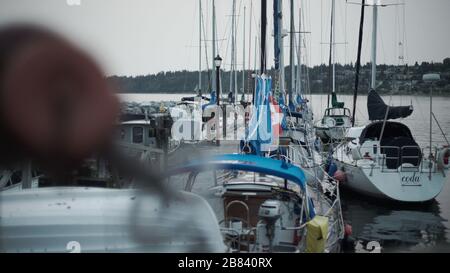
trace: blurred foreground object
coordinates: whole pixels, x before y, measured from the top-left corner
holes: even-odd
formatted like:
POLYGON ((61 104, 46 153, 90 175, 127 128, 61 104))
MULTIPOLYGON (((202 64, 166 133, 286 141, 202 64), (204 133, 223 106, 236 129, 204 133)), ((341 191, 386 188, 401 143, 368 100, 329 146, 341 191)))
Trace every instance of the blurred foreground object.
POLYGON ((79 161, 97 150, 110 139, 118 109, 118 101, 109 89, 101 71, 93 61, 84 53, 53 33, 27 25, 19 25, 0 30, 0 150, 3 164, 21 160, 26 156, 46 165, 63 166, 79 161))
MULTIPOLYGON (((197 195, 184 192, 176 193, 167 187, 161 173, 143 160, 128 155, 114 140, 114 132, 117 125, 119 105, 116 97, 109 89, 102 73, 95 63, 85 54, 61 38, 47 31, 28 26, 15 26, 0 31, 0 152, 2 156, 0 165, 0 224, 0 252, 222 252, 226 250, 215 215, 206 201, 197 195), (75 173, 81 174, 90 173, 91 168, 82 162, 99 156, 97 163, 98 178, 105 178, 109 166, 117 183, 124 179, 132 181, 121 189, 110 189, 111 185, 98 183, 91 187, 73 187, 75 173), (32 169, 30 161, 37 164, 52 175, 46 183, 31 183, 32 169), (16 170, 9 170, 14 165, 21 165, 23 181, 21 187, 2 189, 16 170)), ((160 147, 168 154, 168 145, 166 141, 171 123, 164 113, 160 118, 149 124, 160 147)))
POLYGON ((203 198, 191 193, 181 192, 168 205, 160 195, 147 191, 92 188, 44 188, 0 193, 0 211, 3 215, 0 219, 0 252, 148 252, 225 252, 226 248, 215 216, 211 208, 203 198))

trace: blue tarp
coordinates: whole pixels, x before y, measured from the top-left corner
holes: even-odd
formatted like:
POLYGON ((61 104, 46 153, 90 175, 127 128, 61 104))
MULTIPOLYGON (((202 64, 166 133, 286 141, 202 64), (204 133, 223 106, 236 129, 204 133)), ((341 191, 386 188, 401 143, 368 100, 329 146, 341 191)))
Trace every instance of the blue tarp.
POLYGON ((203 110, 207 109, 205 108, 211 105, 215 105, 217 100, 216 101, 216 96, 215 91, 212 91, 210 95, 210 99, 209 103, 202 105, 202 110, 203 110))

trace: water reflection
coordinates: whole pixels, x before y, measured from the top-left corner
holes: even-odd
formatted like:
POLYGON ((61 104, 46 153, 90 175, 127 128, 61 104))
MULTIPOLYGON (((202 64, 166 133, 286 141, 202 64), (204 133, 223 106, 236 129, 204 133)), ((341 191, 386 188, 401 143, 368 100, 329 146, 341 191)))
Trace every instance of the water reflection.
POLYGON ((421 252, 450 251, 450 245, 446 238, 446 225, 447 220, 442 217, 438 200, 422 205, 409 205, 394 203, 381 202, 380 200, 363 198, 352 192, 346 191, 342 192, 344 219, 353 226, 353 237, 364 246, 369 242, 374 241, 379 242, 382 248, 382 252, 403 252, 407 251, 416 252, 421 252))

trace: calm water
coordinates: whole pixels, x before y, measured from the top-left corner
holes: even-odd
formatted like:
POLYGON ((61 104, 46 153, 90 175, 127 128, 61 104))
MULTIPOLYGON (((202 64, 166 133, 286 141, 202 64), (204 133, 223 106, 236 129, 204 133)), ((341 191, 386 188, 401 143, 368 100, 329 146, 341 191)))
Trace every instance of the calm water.
MULTIPOLYGON (((378 200, 369 199, 347 191, 342 192, 343 211, 346 222, 352 225, 354 238, 364 246, 368 241, 376 241, 380 243, 383 252, 409 252, 413 251, 436 252, 450 252, 450 179, 439 196, 432 203, 419 206, 408 206, 396 204, 387 204, 378 200)), ((422 96, 390 96, 384 98, 386 103, 394 105, 414 105, 413 115, 401 121, 408 125, 419 144, 425 146, 429 143, 429 98, 422 96)), ((450 135, 450 97, 433 97, 433 111, 446 135, 450 135)), ((157 101, 178 101, 187 94, 128 94, 120 96, 122 100, 138 102, 157 101)), ((327 97, 323 95, 314 95, 310 98, 316 120, 320 119, 327 101, 327 97)), ((360 96, 357 104, 356 119, 358 124, 364 124, 367 120, 366 97, 360 96)), ((433 142, 437 144, 446 144, 442 134, 437 125, 433 122, 433 142)), ((352 108, 352 96, 339 96, 340 100, 345 102, 347 107, 352 108)))

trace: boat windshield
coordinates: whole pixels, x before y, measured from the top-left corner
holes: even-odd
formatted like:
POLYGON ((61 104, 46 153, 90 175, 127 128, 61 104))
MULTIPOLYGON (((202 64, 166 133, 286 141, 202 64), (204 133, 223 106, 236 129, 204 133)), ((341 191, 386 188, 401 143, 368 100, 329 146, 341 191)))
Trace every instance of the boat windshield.
POLYGON ((350 110, 347 108, 327 108, 325 112, 325 116, 350 116, 350 110))

